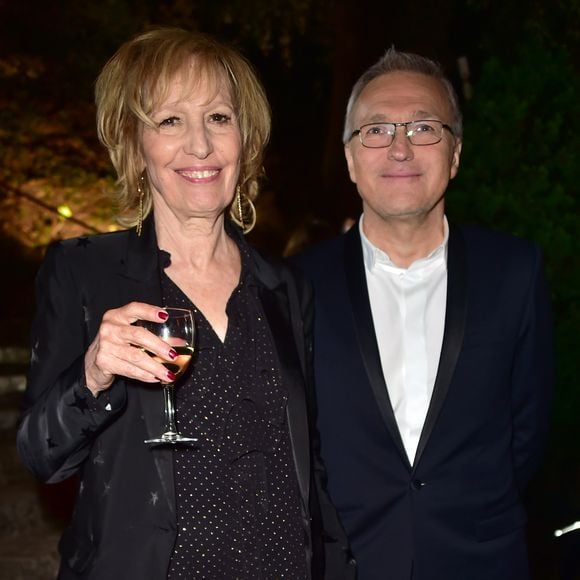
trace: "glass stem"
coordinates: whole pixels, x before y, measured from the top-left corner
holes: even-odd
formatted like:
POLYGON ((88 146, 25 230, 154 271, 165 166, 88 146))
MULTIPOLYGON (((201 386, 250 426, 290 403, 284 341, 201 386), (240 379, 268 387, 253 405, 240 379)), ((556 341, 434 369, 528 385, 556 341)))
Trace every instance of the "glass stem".
POLYGON ((169 436, 177 434, 177 429, 175 421, 174 402, 174 391, 173 384, 165 384, 163 386, 165 413, 165 435, 169 436))

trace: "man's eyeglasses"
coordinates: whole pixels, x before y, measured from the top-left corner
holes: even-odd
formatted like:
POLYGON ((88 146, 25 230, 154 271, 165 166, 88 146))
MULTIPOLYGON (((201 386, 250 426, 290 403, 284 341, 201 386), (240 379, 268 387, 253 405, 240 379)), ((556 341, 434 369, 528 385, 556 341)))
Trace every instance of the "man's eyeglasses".
POLYGON ((363 125, 352 133, 349 140, 358 135, 363 146, 369 148, 381 148, 388 147, 393 143, 396 133, 397 127, 405 127, 405 135, 413 145, 420 146, 436 144, 441 141, 443 134, 443 129, 447 129, 454 136, 453 131, 449 125, 437 120, 417 120, 408 122, 394 123, 372 123, 363 125))

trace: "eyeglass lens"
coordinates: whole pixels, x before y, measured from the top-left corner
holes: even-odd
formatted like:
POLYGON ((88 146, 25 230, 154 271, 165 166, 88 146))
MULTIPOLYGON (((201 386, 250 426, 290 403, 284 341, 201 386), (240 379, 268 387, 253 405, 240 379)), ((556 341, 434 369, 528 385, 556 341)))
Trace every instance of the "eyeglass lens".
POLYGON ((417 145, 425 145, 434 144, 440 141, 442 137, 443 127, 443 123, 435 120, 418 120, 410 122, 398 124, 390 123, 378 123, 363 125, 360 129, 360 136, 362 144, 367 147, 386 147, 392 144, 398 127, 403 127, 406 135, 412 144, 417 145))

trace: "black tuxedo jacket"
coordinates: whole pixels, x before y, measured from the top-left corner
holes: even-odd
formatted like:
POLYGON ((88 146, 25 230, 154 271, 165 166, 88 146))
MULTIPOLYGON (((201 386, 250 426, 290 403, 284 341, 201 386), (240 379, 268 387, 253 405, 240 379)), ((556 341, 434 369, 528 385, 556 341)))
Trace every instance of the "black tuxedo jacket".
MULTIPOLYGON (((73 519, 59 543, 62 559, 60 579, 132 580, 164 580, 176 536, 174 474, 171 448, 150 448, 142 441, 160 433, 163 405, 161 388, 118 378, 110 389, 95 399, 84 385, 84 352, 97 333, 104 311, 136 301, 162 305, 157 245, 152 218, 145 223, 141 238, 132 230, 59 242, 50 248, 37 278, 37 311, 33 328, 33 349, 23 415, 18 429, 17 444, 24 463, 44 482, 58 482, 76 473, 81 481, 73 519)), ((259 285, 259 295, 272 331, 283 378, 288 391, 287 419, 302 503, 306 552, 311 562, 312 578, 345 578, 352 574, 341 526, 323 488, 323 470, 318 459, 318 446, 313 426, 314 398, 311 387, 312 375, 311 346, 312 307, 311 290, 301 277, 293 275, 289 268, 266 260, 251 249, 253 273, 259 285), (323 577, 325 549, 327 569, 323 577)))
POLYGON ((315 308, 314 357, 322 456, 329 478, 328 488, 349 537, 361 580, 523 580, 529 577, 525 540, 526 515, 522 503, 522 492, 538 464, 546 438, 549 402, 552 385, 552 353, 550 313, 539 250, 532 244, 510 236, 479 229, 451 227, 448 248, 448 283, 443 344, 434 389, 413 466, 404 450, 382 371, 368 296, 359 230, 356 225, 346 234, 301 255, 297 261, 314 282, 315 308))

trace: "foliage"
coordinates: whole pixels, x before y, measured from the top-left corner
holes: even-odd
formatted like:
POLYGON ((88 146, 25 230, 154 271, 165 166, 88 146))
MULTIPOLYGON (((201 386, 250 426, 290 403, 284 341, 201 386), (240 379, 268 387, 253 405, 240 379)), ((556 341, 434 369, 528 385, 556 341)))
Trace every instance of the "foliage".
POLYGON ((580 80, 568 53, 561 48, 547 46, 543 39, 531 35, 509 56, 491 56, 483 65, 480 77, 475 86, 475 96, 466 106, 466 132, 463 149, 462 166, 449 195, 449 212, 453 219, 480 223, 537 241, 544 251, 555 316, 557 367, 557 386, 553 426, 554 439, 561 444, 557 453, 563 462, 571 461, 570 451, 577 457, 575 432, 580 401, 578 353, 580 349, 578 330, 580 326, 580 239, 577 232, 580 219, 580 198, 577 157, 580 146, 580 100, 580 80))
MULTIPOLYGON (((108 229, 112 222, 108 192, 114 191, 114 177, 105 152, 96 139, 92 96, 94 80, 104 62, 124 40, 151 25, 171 25, 207 31, 239 46, 265 72, 271 83, 267 88, 272 97, 274 108, 286 109, 299 93, 320 90, 320 74, 310 74, 318 83, 300 82, 305 69, 318 67, 326 54, 324 50, 301 51, 297 45, 308 45, 308 33, 323 22, 328 2, 274 0, 265 4, 259 0, 220 0, 215 2, 111 0, 88 4, 67 0, 39 9, 38 0, 24 0, 0 7, 0 23, 18 22, 18 28, 5 26, 0 35, 0 78, 0 207, 4 216, 1 232, 5 237, 15 238, 29 248, 41 250, 52 238, 65 237, 96 229, 108 229), (59 216, 54 209, 63 204, 71 207, 74 216, 88 225, 83 227, 59 216), (294 86, 293 91, 274 90, 274 86, 294 86)), ((260 211, 272 217, 276 208, 268 201, 260 211)), ((279 133, 288 145, 288 130, 279 133)), ((279 115, 278 126, 282 125, 285 116, 279 115)))
POLYGON ((484 50, 509 56, 513 49, 514 42, 531 33, 547 45, 575 48, 575 60, 579 57, 578 50, 580 38, 580 2, 576 0, 467 0, 467 2, 458 2, 458 9, 464 4, 466 13, 470 13, 479 24, 477 36, 480 40, 484 50))
MULTIPOLYGON (((94 111, 91 105, 80 103, 73 109, 58 110, 53 101, 29 96, 26 100, 4 98, 0 102, 0 210, 3 216, 1 228, 2 237, 16 240, 33 255, 38 255, 50 241, 98 230, 103 231, 114 227, 112 202, 109 194, 114 188, 114 180, 110 172, 107 156, 94 138, 94 111), (57 212, 60 205, 72 210, 72 219, 66 219, 57 212)), ((38 81, 42 82, 43 72, 38 74, 38 81)))

